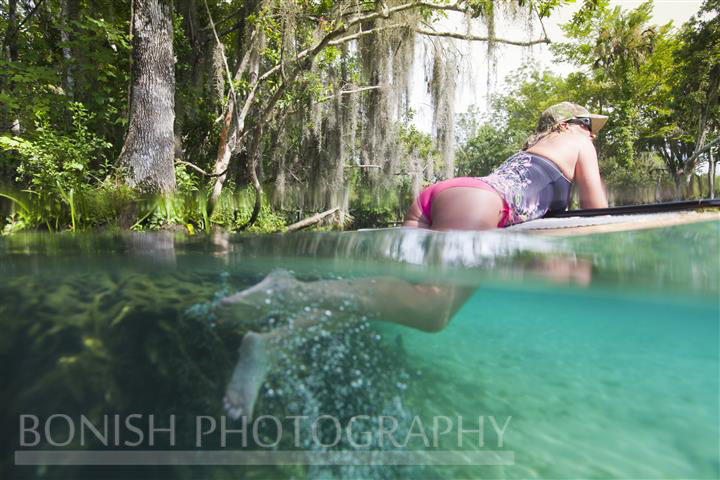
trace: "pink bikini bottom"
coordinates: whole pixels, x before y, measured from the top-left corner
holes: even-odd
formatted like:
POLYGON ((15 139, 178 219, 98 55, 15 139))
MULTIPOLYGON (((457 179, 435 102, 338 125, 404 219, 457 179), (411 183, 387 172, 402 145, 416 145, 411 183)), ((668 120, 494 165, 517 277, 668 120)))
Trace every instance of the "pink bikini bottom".
POLYGON ((480 178, 474 177, 456 177, 433 184, 429 186, 422 191, 417 198, 417 202, 424 216, 432 223, 431 214, 431 206, 433 197, 440 192, 449 188, 458 187, 466 187, 479 188, 497 193, 501 198, 503 202, 503 215, 497 226, 501 228, 508 226, 510 219, 510 209, 509 205, 502 196, 491 186, 480 178))

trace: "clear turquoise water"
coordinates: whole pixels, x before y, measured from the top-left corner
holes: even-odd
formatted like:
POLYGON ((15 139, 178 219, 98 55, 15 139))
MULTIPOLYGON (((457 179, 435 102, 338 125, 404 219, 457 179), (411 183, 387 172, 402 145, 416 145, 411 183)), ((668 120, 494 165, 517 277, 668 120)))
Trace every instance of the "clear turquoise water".
MULTIPOLYGON (((236 237, 187 237, 171 235, 29 235, 0 239, 0 328, 1 449, 0 478, 719 478, 719 419, 720 222, 710 222, 680 227, 553 240, 505 233, 446 234, 396 230, 350 233, 236 237), (479 447, 476 433, 464 433, 461 448, 454 430, 428 449, 415 437, 408 447, 425 455, 441 450, 457 450, 469 456, 480 450, 514 452, 513 465, 297 467, 187 466, 72 467, 68 466, 14 466, 14 452, 33 449, 19 446, 19 415, 32 414, 44 419, 56 413, 97 419, 107 414, 177 415, 181 419, 202 415, 224 417, 222 397, 238 358, 237 349, 247 331, 272 332, 307 305, 289 305, 278 310, 271 323, 267 318, 219 322, 212 314, 214 301, 252 285, 276 268, 285 268, 302 281, 387 277, 417 283, 474 288, 474 293, 441 332, 429 333, 362 318, 364 311, 350 316, 344 325, 299 332, 284 343, 283 354, 261 387, 254 415, 332 415, 345 420, 354 415, 391 415, 402 420, 401 433, 416 416, 428 427, 436 417, 462 418, 471 425, 484 416, 484 445, 479 447), (511 416, 500 447, 488 416, 502 424, 511 416)), ((194 433, 180 424, 176 446, 157 444, 154 449, 193 449, 194 433)), ((80 446, 77 439, 64 449, 98 449, 98 443, 80 446)), ((308 306, 328 301, 329 297, 309 299, 308 306)), ((216 437, 203 448, 220 450, 216 437)), ((45 441, 35 448, 54 449, 45 441)), ((279 449, 297 448, 285 441, 279 449)))
POLYGON ((434 380, 416 385, 419 400, 416 408, 429 416, 442 412, 472 416, 494 414, 503 419, 512 414, 502 447, 516 452, 514 467, 443 468, 443 475, 522 478, 714 478, 718 470, 718 301, 676 298, 668 300, 655 297, 620 297, 609 292, 526 290, 491 288, 478 291, 457 315, 441 337, 405 330, 393 333, 402 335, 412 363, 434 380))

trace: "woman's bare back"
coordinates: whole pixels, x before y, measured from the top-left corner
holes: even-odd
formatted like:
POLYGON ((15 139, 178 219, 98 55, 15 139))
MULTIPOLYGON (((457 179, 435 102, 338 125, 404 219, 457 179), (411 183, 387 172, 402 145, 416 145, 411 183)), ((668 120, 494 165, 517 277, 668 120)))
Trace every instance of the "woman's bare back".
POLYGON ((535 153, 553 161, 562 173, 572 182, 575 176, 575 169, 579 156, 580 151, 585 144, 589 143, 592 148, 591 140, 588 139, 586 135, 569 130, 551 133, 536 144, 526 150, 529 153, 535 153))
POLYGON ((566 124, 558 131, 550 134, 531 147, 526 150, 530 153, 535 153, 551 160, 569 180, 578 186, 581 208, 604 208, 608 206, 606 195, 601 181, 596 150, 592 142, 595 137, 590 131, 576 124, 571 125, 566 124))

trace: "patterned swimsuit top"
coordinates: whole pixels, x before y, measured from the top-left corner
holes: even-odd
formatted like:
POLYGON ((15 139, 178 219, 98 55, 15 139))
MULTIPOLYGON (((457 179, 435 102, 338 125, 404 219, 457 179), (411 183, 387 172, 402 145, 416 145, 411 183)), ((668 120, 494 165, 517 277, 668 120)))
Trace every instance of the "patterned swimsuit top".
POLYGON ((509 158, 492 173, 482 179, 500 193, 508 204, 511 212, 510 224, 520 223, 544 216, 548 212, 562 211, 568 208, 570 197, 571 183, 551 160, 536 154, 521 151, 509 158))

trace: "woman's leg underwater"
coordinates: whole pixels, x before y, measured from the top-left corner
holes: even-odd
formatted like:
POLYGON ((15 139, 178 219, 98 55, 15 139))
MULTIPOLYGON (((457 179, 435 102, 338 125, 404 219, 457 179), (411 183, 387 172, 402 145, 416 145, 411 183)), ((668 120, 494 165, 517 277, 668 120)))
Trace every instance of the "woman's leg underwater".
POLYGON ((274 329, 266 333, 247 332, 243 338, 239 351, 239 357, 226 391, 224 406, 231 417, 250 416, 261 386, 267 374, 274 366, 277 352, 283 349, 289 337, 300 334, 305 328, 319 324, 330 330, 346 325, 361 317, 394 323, 429 332, 436 332, 445 327, 456 312, 473 292, 474 288, 439 285, 415 284, 392 277, 364 278, 307 282, 298 281, 285 271, 277 269, 256 285, 222 300, 215 310, 218 319, 256 323, 259 318, 280 313, 293 318, 288 326, 274 329))
MULTIPOLYGON (((394 323, 429 332, 436 332, 443 329, 477 288, 457 285, 415 284, 393 277, 362 278, 305 282, 296 280, 288 271, 276 270, 256 285, 222 300, 216 308, 216 313, 220 319, 231 319, 235 321, 256 321, 277 311, 293 317, 288 327, 277 328, 267 333, 248 332, 243 338, 238 361, 226 391, 225 408, 234 419, 242 415, 250 416, 260 388, 268 372, 274 365, 276 352, 283 348, 285 338, 298 334, 307 327, 321 323, 329 329, 340 327, 360 317, 394 323)), ((583 286, 589 285, 591 278, 591 264, 585 260, 558 258, 545 259, 528 266, 528 273, 558 283, 573 282, 583 286)))

